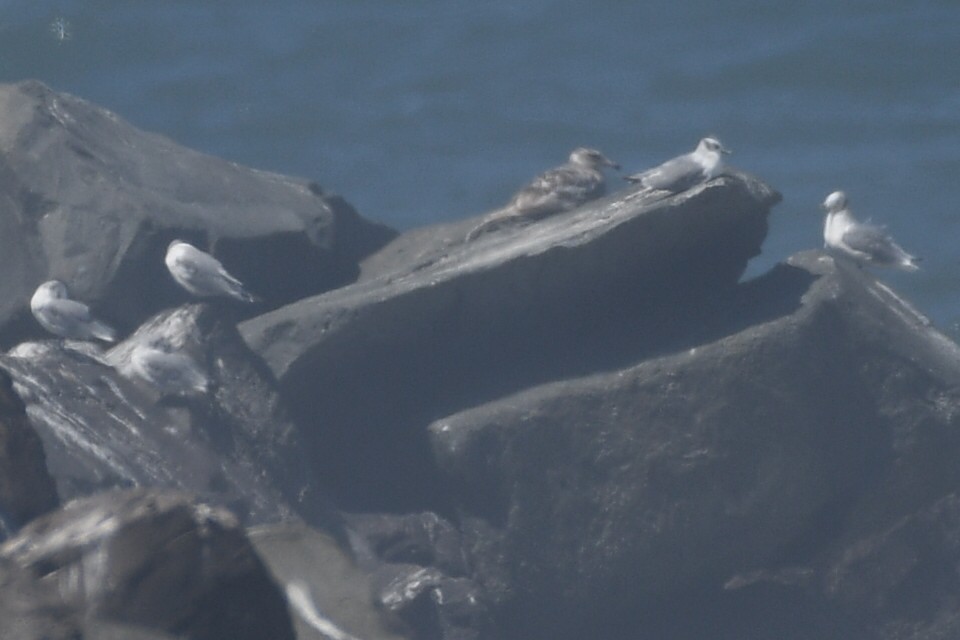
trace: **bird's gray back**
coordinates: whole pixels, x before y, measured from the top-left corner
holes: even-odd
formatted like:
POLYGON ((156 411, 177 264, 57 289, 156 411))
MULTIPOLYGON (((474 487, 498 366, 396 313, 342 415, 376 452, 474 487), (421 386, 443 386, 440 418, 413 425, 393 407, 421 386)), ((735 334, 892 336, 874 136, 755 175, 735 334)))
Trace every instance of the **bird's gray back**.
POLYGON ((642 174, 640 178, 643 185, 652 189, 680 192, 688 189, 703 181, 704 177, 703 167, 688 154, 673 159, 661 165, 642 174))
POLYGON ((871 261, 882 264, 889 264, 898 262, 902 259, 904 252, 890 237, 882 227, 870 224, 862 223, 854 226, 843 234, 842 240, 850 249, 868 255, 871 261))

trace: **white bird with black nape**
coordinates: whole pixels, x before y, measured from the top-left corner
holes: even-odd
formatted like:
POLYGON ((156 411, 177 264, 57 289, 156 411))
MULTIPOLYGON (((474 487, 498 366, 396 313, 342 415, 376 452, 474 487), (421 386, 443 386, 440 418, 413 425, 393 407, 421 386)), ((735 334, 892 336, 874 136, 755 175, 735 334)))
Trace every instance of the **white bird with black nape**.
POLYGON ((722 155, 732 153, 713 137, 705 137, 699 141, 698 145, 694 151, 674 158, 654 168, 623 178, 628 182, 640 184, 647 189, 667 191, 673 193, 680 193, 720 175, 724 168, 722 155))
POLYGON ((31 312, 41 326, 51 333, 62 338, 78 340, 98 339, 107 342, 114 342, 117 334, 112 327, 94 318, 86 304, 70 299, 66 285, 58 280, 51 280, 41 284, 36 290, 30 301, 31 312))
POLYGON ((165 258, 165 263, 171 275, 178 284, 191 294, 200 297, 230 297, 246 303, 256 302, 257 298, 248 292, 240 281, 229 273, 216 258, 186 242, 175 239, 168 247, 165 258))
POLYGON ((824 245, 828 251, 851 259, 858 265, 893 267, 908 271, 918 271, 920 259, 903 250, 890 236, 882 226, 856 221, 849 208, 847 197, 843 191, 835 191, 829 194, 821 206, 827 211, 824 227, 824 245))

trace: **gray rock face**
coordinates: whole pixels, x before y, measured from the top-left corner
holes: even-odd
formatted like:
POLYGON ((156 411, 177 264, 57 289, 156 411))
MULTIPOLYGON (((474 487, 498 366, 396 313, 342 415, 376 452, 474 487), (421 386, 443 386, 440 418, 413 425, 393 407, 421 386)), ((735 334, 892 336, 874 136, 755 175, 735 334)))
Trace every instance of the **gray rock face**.
MULTIPOLYGON (((68 504, 60 510, 31 523, 0 548, 0 572, 9 567, 9 576, 44 578, 33 585, 58 585, 42 599, 20 600, 16 582, 0 580, 1 602, 20 601, 23 611, 34 619, 33 628, 52 627, 58 637, 80 637, 59 634, 79 621, 98 619, 200 640, 294 638, 283 597, 230 512, 210 507, 181 494, 145 491, 111 492, 68 504)), ((0 637, 32 637, 18 635, 18 619, 0 619, 0 637)), ((102 627, 98 633, 102 638, 108 631, 102 627)))
POLYGON ((422 637, 410 633, 397 619, 376 606, 373 598, 374 582, 373 571, 367 562, 359 562, 336 539, 325 533, 296 523, 282 523, 255 527, 248 533, 252 542, 275 578, 285 588, 298 640, 399 640, 422 637))
POLYGON ((0 367, 12 377, 32 423, 44 443, 49 469, 64 500, 112 488, 160 486, 191 491, 211 502, 231 507, 252 523, 302 516, 311 522, 333 525, 336 520, 310 469, 298 431, 285 416, 270 375, 245 346, 221 308, 198 304, 163 312, 145 324, 129 339, 104 354, 88 343, 28 342, 0 358, 0 367), (169 397, 144 380, 125 376, 134 345, 158 339, 195 360, 212 382, 206 394, 169 397))
POLYGON ((24 404, 14 392, 11 379, 0 370, 0 540, 30 520, 57 507, 59 502, 54 482, 47 470, 45 455, 41 441, 28 420, 24 404))
POLYGON ((278 309, 241 324, 242 335, 273 371, 298 421, 309 431, 317 464, 343 504, 360 509, 431 508, 443 503, 443 488, 436 485, 422 428, 434 418, 530 385, 602 367, 664 347, 697 323, 696 310, 711 306, 702 303, 735 286, 749 258, 757 254, 766 232, 766 216, 780 196, 758 181, 743 174, 721 178, 684 194, 656 201, 636 192, 625 192, 519 230, 501 230, 464 245, 451 240, 476 224, 468 220, 459 231, 449 226, 414 233, 419 249, 413 250, 403 236, 372 259, 362 282, 278 309), (674 310, 689 303, 692 317, 675 321, 674 310), (361 469, 378 469, 377 476, 363 476, 361 469))
POLYGON ((168 242, 178 237, 209 250, 271 307, 344 284, 356 278, 359 260, 389 240, 394 232, 361 219, 341 197, 326 195, 313 183, 246 168, 181 147, 168 139, 139 131, 108 111, 66 94, 56 93, 36 81, 0 86, 0 253, 4 257, 0 278, 0 344, 8 346, 27 336, 39 334, 28 314, 27 304, 36 285, 53 277, 65 281, 76 299, 93 304, 95 315, 128 330, 157 311, 187 300, 164 269, 163 258, 168 242))
MULTIPOLYGON (((722 336, 624 368, 544 385, 435 422, 429 429, 437 460, 458 490, 458 507, 493 524, 503 538, 476 558, 478 575, 507 576, 508 600, 517 613, 518 636, 553 629, 565 638, 628 620, 664 621, 658 610, 669 600, 680 611, 685 598, 720 599, 720 586, 737 574, 761 567, 804 567, 833 575, 830 592, 813 590, 820 608, 833 607, 840 594, 887 590, 863 576, 851 579, 856 588, 847 590, 845 578, 856 573, 847 561, 830 570, 833 555, 858 553, 849 540, 907 516, 913 509, 956 489, 960 468, 948 462, 960 454, 960 349, 881 283, 852 266, 814 252, 798 255, 757 282, 744 284, 726 303, 738 309, 722 336)), ((732 605, 712 628, 729 630, 745 616, 732 605)), ((844 613, 827 618, 848 632, 857 612, 839 607, 844 613)), ((752 611, 758 626, 770 622, 752 611)))

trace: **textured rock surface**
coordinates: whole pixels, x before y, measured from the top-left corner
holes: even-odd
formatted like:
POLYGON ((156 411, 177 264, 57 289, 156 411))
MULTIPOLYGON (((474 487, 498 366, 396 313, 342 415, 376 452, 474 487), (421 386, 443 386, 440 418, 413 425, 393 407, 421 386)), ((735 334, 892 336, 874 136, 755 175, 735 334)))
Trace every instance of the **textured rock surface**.
POLYGON ((38 283, 54 277, 65 281, 76 299, 93 303, 96 313, 125 331, 160 309, 186 300, 164 269, 162 259, 168 242, 177 236, 209 248, 270 307, 338 286, 357 277, 359 260, 389 240, 394 232, 363 220, 341 197, 324 195, 313 183, 246 168, 181 147, 166 138, 137 130, 113 114, 70 95, 54 92, 36 81, 0 86, 0 253, 3 265, 0 275, 0 345, 40 333, 29 317, 27 302, 38 283), (290 278, 291 273, 306 273, 314 276, 290 278))
POLYGON ((352 508, 393 510, 443 505, 443 488, 436 484, 422 427, 432 419, 538 382, 565 377, 658 349, 671 340, 683 339, 682 329, 690 325, 676 322, 675 310, 684 303, 695 309, 734 286, 749 258, 757 254, 766 232, 766 216, 780 196, 753 178, 739 175, 719 179, 679 196, 656 200, 628 191, 521 229, 506 229, 451 248, 451 226, 415 233, 423 251, 384 249, 384 255, 372 258, 380 275, 324 295, 306 299, 241 324, 242 335, 275 373, 296 417, 312 438, 318 467, 342 503, 352 508), (362 469, 377 469, 376 475, 363 474, 362 469))
POLYGON ((298 640, 326 640, 340 633, 343 640, 398 640, 415 637, 407 633, 398 620, 375 606, 373 595, 373 576, 370 568, 356 561, 337 540, 325 533, 296 523, 254 527, 250 532, 250 539, 276 579, 286 589, 298 640))
POLYGON ((380 606, 408 624, 418 638, 441 638, 445 640, 493 639, 502 637, 496 630, 486 595, 477 583, 468 576, 470 565, 461 533, 453 523, 431 512, 395 516, 386 514, 348 515, 347 520, 355 539, 363 540, 356 547, 379 562, 375 563, 374 594, 380 606))
MULTIPOLYGON (((960 348, 930 327, 925 319, 867 273, 812 251, 795 257, 757 282, 744 285, 728 302, 738 309, 727 336, 626 368, 545 385, 433 423, 430 434, 439 463, 460 488, 458 506, 493 524, 504 537, 475 561, 495 565, 479 572, 505 578, 521 633, 553 628, 572 635, 626 620, 664 617, 657 609, 666 601, 705 598, 733 575, 759 567, 817 566, 832 554, 857 553, 849 545, 862 529, 872 531, 957 488, 960 469, 948 461, 960 456, 960 348)), ((856 589, 884 589, 872 579, 853 579, 856 589)), ((822 604, 840 597, 816 591, 822 604)), ((846 593, 842 580, 834 579, 833 592, 846 593)))
POLYGON ((112 488, 160 486, 188 490, 216 504, 230 506, 248 522, 264 522, 301 515, 311 522, 332 525, 336 519, 311 473, 298 430, 286 418, 270 375, 249 351, 222 308, 190 304, 158 315, 139 329, 136 335, 103 354, 90 344, 50 341, 22 344, 10 354, 0 357, 0 367, 10 374, 25 401, 30 419, 43 441, 50 471, 64 500, 112 488), (132 344, 160 338, 193 358, 212 381, 207 393, 191 397, 161 395, 146 381, 123 376, 132 344))
MULTIPOLYGON (((58 511, 33 522, 0 548, 1 558, 47 585, 56 585, 56 600, 45 604, 55 612, 52 624, 70 616, 77 620, 100 619, 196 639, 245 638, 294 638, 283 597, 231 514, 205 505, 181 494, 139 491, 106 493, 68 504, 58 511)), ((47 615, 43 609, 32 608, 28 613, 42 620, 47 615)), ((0 600, 18 597, 6 590, 0 600)), ((17 621, 6 619, 0 625, 16 625, 17 621)))
POLYGON ((58 498, 53 480, 48 472, 42 443, 28 420, 24 404, 14 392, 11 379, 0 370, 0 540, 24 523, 57 507, 58 498))

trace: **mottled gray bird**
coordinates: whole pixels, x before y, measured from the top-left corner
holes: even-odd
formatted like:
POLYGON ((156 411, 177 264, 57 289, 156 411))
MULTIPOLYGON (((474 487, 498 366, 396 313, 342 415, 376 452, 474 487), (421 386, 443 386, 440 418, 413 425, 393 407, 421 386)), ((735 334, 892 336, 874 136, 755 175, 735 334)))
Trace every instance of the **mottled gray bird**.
POLYGON ((253 302, 257 299, 246 290, 240 281, 228 273, 220 262, 212 256, 181 240, 174 240, 168 247, 165 258, 165 263, 174 280, 190 293, 199 297, 231 297, 244 302, 253 302))
POLYGON ((893 241, 884 228, 868 223, 858 222, 853 216, 848 206, 848 201, 844 191, 836 191, 829 194, 821 206, 827 212, 824 227, 824 238, 825 248, 837 254, 851 258, 859 265, 886 266, 898 268, 909 271, 919 270, 919 258, 908 253, 893 241))
POLYGON ((167 350, 160 345, 148 344, 137 344, 131 352, 129 371, 150 383, 155 389, 164 394, 178 394, 201 393, 207 391, 208 379, 191 357, 181 352, 167 350))
POLYGON ((580 147, 574 150, 566 163, 541 174, 515 194, 507 206, 489 215, 466 235, 466 239, 471 240, 483 232, 500 226, 507 222, 520 219, 533 220, 576 208, 589 201, 603 196, 606 191, 606 183, 602 168, 607 167, 619 170, 619 165, 606 157, 598 150, 580 147))
POLYGON ((50 280, 40 285, 31 298, 30 305, 32 313, 39 323, 48 331, 63 338, 79 340, 87 340, 95 338, 107 342, 115 342, 116 334, 114 329, 93 317, 88 306, 80 302, 69 299, 68 290, 64 283, 58 280, 50 280))
POLYGON ((682 192, 721 174, 723 170, 722 154, 730 154, 716 138, 707 137, 700 140, 694 151, 674 158, 654 168, 640 173, 625 177, 628 182, 641 184, 648 189, 668 191, 674 193, 682 192))

